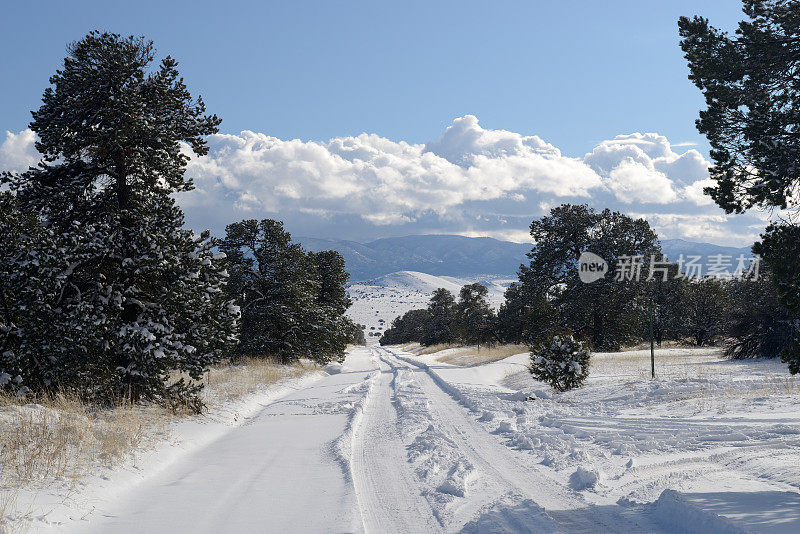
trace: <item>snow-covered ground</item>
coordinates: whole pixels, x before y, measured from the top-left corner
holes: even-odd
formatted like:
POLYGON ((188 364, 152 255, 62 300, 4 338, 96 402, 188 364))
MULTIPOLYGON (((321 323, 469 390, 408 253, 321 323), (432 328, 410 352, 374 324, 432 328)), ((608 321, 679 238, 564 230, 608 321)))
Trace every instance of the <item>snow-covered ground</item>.
MULTIPOLYGON (((558 395, 532 378, 525 368, 528 354, 520 354, 495 363, 469 368, 454 367, 436 361, 438 354, 416 357, 390 349, 396 357, 423 367, 437 384, 475 417, 485 431, 514 452, 522 469, 530 469, 531 477, 543 476, 551 480, 554 488, 567 488, 589 505, 588 511, 616 514, 625 510, 638 521, 645 519, 669 532, 800 532, 800 381, 789 376, 785 365, 778 361, 727 361, 718 349, 666 349, 656 351, 656 380, 649 380, 649 351, 597 354, 592 356, 592 373, 585 387, 558 395)), ((550 497, 532 498, 558 522, 561 515, 548 505, 550 497)), ((626 530, 612 518, 607 530, 626 530)), ((563 503, 552 503, 556 510, 573 507, 563 503)))
POLYGON ((503 295, 506 287, 515 280, 489 275, 466 279, 447 276, 438 276, 412 271, 401 271, 382 276, 368 281, 349 284, 347 290, 349 296, 353 303, 346 315, 359 324, 365 326, 365 337, 377 339, 389 326, 394 319, 412 309, 426 308, 433 292, 438 288, 449 289, 456 298, 462 285, 478 282, 486 286, 489 291, 488 300, 493 307, 498 308, 503 301, 503 295))
POLYGON ((285 390, 264 398, 236 424, 210 428, 209 438, 161 450, 162 458, 145 456, 133 475, 127 471, 106 474, 107 481, 91 480, 72 506, 33 524, 34 531, 55 525, 59 531, 92 532, 573 532, 800 532, 800 381, 791 380, 780 361, 723 361, 718 350, 665 349, 657 351, 657 380, 650 380, 647 351, 593 355, 592 373, 585 387, 556 396, 526 371, 526 353, 477 367, 456 367, 436 361, 440 354, 416 356, 396 348, 373 347, 353 349, 342 366, 330 366, 330 375, 284 384, 285 390))
MULTIPOLYGON (((297 378, 289 378, 259 389, 255 393, 230 401, 211 399, 210 408, 203 416, 193 416, 155 423, 156 431, 143 440, 143 449, 122 462, 109 467, 102 462, 90 467, 90 475, 77 478, 67 477, 30 484, 26 487, 0 487, 0 509, 6 512, 5 518, 0 513, 0 534, 23 532, 59 531, 83 525, 90 519, 95 519, 106 504, 121 498, 185 458, 190 458, 198 451, 237 428, 245 425, 267 405, 328 375, 321 371, 313 371, 297 378)), ((34 403, 19 408, 23 410, 41 411, 47 409, 34 403)), ((205 392, 212 395, 216 392, 212 389, 205 392)), ((0 412, 0 422, 6 414, 0 412)), ((14 431, 6 426, 3 431, 14 431)))

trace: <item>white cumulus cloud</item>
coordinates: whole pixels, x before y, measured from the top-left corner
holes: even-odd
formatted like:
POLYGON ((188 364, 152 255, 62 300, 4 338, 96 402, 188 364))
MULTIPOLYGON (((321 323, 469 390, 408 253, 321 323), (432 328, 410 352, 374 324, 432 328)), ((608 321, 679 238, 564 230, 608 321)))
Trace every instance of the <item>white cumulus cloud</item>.
MULTIPOLYGON (((753 240, 765 221, 756 214, 734 217, 724 215, 703 192, 703 188, 713 184, 708 175, 709 162, 695 149, 676 150, 666 137, 655 133, 632 133, 601 142, 582 158, 567 157, 556 147, 537 136, 483 128, 476 117, 469 115, 455 119, 436 140, 423 144, 395 141, 373 134, 334 138, 324 142, 281 139, 253 131, 209 136, 209 155, 191 158, 187 171, 195 180, 196 190, 178 196, 190 226, 222 232, 226 223, 244 218, 282 218, 294 232, 334 237, 367 238, 392 234, 431 233, 508 236, 522 239, 531 220, 545 213, 549 208, 565 202, 582 203, 645 216, 664 237, 706 238, 729 243, 753 240)), ((20 171, 38 162, 33 131, 25 130, 15 134, 8 131, 0 146, 0 170, 20 171)))
POLYGON ((35 148, 34 144, 36 140, 36 136, 32 130, 27 129, 15 134, 6 130, 6 136, 4 141, 0 145, 0 171, 7 171, 20 172, 26 170, 31 166, 35 166, 40 159, 40 155, 35 148))
POLYGON ((678 196, 673 187, 673 182, 664 173, 649 167, 645 164, 628 157, 612 168, 608 175, 608 179, 606 183, 618 200, 629 205, 635 202, 665 204, 671 203, 677 200, 678 196))
POLYGON ((511 132, 483 130, 472 115, 454 121, 439 141, 425 145, 392 141, 375 135, 363 134, 356 137, 335 138, 327 142, 286 141, 247 130, 237 135, 221 134, 209 136, 209 156, 193 159, 187 171, 195 178, 196 191, 187 195, 187 206, 213 206, 225 198, 235 209, 248 210, 257 205, 270 212, 308 208, 338 213, 351 213, 375 224, 391 224, 413 221, 421 214, 431 212, 443 215, 468 201, 488 201, 502 198, 525 199, 526 192, 561 197, 589 197, 591 190, 601 185, 601 177, 581 160, 563 157, 557 149, 534 137, 525 137, 511 132))
POLYGON ((676 153, 666 137, 653 133, 635 133, 627 135, 620 135, 611 140, 603 141, 590 153, 585 156, 583 161, 606 179, 606 185, 615 195, 617 199, 625 203, 637 202, 649 202, 661 204, 687 200, 697 205, 708 205, 708 199, 696 194, 698 190, 702 193, 702 187, 708 185, 708 168, 712 165, 696 149, 690 149, 683 153, 676 153))

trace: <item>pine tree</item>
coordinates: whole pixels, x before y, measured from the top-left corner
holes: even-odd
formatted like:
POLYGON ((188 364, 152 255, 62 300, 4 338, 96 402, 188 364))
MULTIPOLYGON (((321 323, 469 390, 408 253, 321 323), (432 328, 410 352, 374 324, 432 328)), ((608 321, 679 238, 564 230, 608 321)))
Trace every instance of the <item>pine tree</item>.
POLYGON ((457 333, 460 340, 468 344, 479 344, 491 342, 495 337, 493 327, 494 313, 487 301, 488 289, 479 283, 473 283, 462 287, 459 294, 459 298, 456 308, 456 317, 457 333))
POLYGON ((389 345, 413 342, 421 342, 423 337, 426 324, 430 321, 430 316, 427 310, 423 309, 411 310, 393 320, 390 328, 386 330, 379 340, 380 345, 389 345))
POLYGON ((350 276, 345 267, 345 261, 339 252, 332 250, 309 254, 315 266, 319 284, 316 301, 319 305, 333 308, 338 314, 343 315, 352 303, 347 296, 345 286, 350 276))
POLYGON ((318 283, 316 301, 317 315, 310 319, 316 324, 311 340, 314 346, 313 352, 318 361, 343 360, 348 343, 357 343, 363 339, 363 331, 344 315, 351 304, 345 288, 350 275, 345 269, 345 261, 338 251, 329 250, 308 254, 314 265, 318 283))
MULTIPOLYGON (((727 314, 725 336, 731 339, 726 348, 726 355, 733 358, 774 358, 789 348, 794 339, 795 324, 790 314, 779 302, 779 298, 770 272, 761 271, 757 279, 747 277, 741 280, 731 280, 726 285, 726 292, 731 304, 727 314)), ((790 372, 794 364, 789 361, 790 372)))
POLYGON ((22 211, 14 195, 7 191, 0 191, 0 389, 6 388, 17 392, 26 386, 21 385, 24 376, 30 376, 32 372, 30 368, 31 361, 19 357, 20 334, 19 327, 21 320, 20 298, 25 286, 24 281, 18 274, 20 263, 25 261, 28 249, 40 238, 41 227, 35 217, 22 211))
POLYGON ((509 285, 504 294, 504 301, 497 313, 497 324, 498 334, 504 342, 513 344, 530 343, 542 340, 549 332, 552 325, 551 317, 555 314, 545 295, 528 292, 528 288, 517 282, 509 285))
POLYGON ((229 263, 231 277, 227 292, 238 304, 242 313, 239 353, 255 356, 274 356, 286 362, 304 356, 313 357, 314 322, 328 322, 331 315, 316 316, 319 286, 314 263, 300 245, 291 242, 291 235, 284 228, 281 222, 269 219, 259 221, 250 219, 226 226, 226 237, 219 242, 219 249, 225 253, 229 263))
POLYGON ((612 271, 621 257, 640 256, 647 262, 653 254, 659 256, 660 248, 657 237, 645 219, 634 219, 624 214, 606 209, 599 212, 585 205, 565 204, 552 209, 550 214, 531 222, 531 235, 536 245, 529 254, 530 264, 520 268, 519 277, 526 294, 537 300, 547 299, 554 311, 549 329, 553 331, 569 330, 579 339, 589 341, 595 350, 617 350, 621 344, 636 340, 641 333, 642 312, 638 303, 643 292, 647 271, 643 267, 639 283, 635 280, 616 282, 613 274, 591 283, 584 283, 579 280, 577 264, 582 252, 590 251, 604 259, 612 271))
MULTIPOLYGON (((654 279, 646 285, 644 298, 653 298, 653 328, 654 340, 660 347, 664 339, 678 339, 687 333, 685 317, 685 313, 689 291, 690 284, 684 276, 680 276, 680 265, 671 263, 665 266, 666 276, 654 274, 654 279)), ((649 338, 649 322, 647 318, 642 319, 642 338, 649 338)), ((643 308, 649 306, 649 302, 641 307, 643 308)))
POLYGON ((681 43, 690 71, 689 79, 704 93, 707 109, 700 112, 696 128, 709 139, 714 165, 709 172, 716 185, 705 190, 726 211, 740 213, 754 206, 785 208, 792 205, 797 206, 795 192, 800 182, 800 139, 797 135, 800 88, 798 73, 800 66, 800 12, 796 0, 743 0, 743 10, 749 20, 742 21, 733 35, 710 25, 707 19, 696 16, 692 18, 680 17, 679 24, 681 43))
POLYGON ((233 346, 238 312, 222 293, 227 277, 205 234, 197 235, 183 228, 183 216, 172 195, 193 189, 192 180, 183 174, 188 160, 183 145, 199 155, 207 154, 205 136, 216 132, 220 119, 207 115, 201 98, 193 100, 178 73, 176 60, 166 56, 157 68, 149 71, 154 57, 153 43, 145 39, 93 32, 71 46, 62 68, 53 76, 30 126, 38 136, 37 148, 43 156, 43 163, 19 175, 3 175, 23 209, 42 220, 42 231, 14 276, 27 281, 17 298, 25 307, 19 323, 20 345, 14 358, 26 368, 25 382, 33 387, 63 387, 87 396, 150 398, 172 403, 199 389, 183 381, 169 382, 172 372, 181 370, 197 381, 209 364, 221 358, 233 346))
POLYGON ((456 306, 455 299, 452 293, 444 288, 439 288, 434 291, 427 308, 429 318, 423 329, 422 344, 430 346, 431 345, 453 343, 455 340, 455 334, 454 330, 455 326, 456 306))
MULTIPOLYGON (((701 111, 696 128, 709 139, 714 166, 710 169, 711 177, 717 184, 704 190, 727 213, 741 213, 754 207, 798 210, 797 191, 800 181, 800 137, 796 134, 800 128, 800 85, 798 75, 800 64, 800 11, 796 0, 743 0, 743 10, 748 19, 740 22, 734 35, 709 25, 709 20, 701 17, 681 17, 678 24, 691 79, 704 94, 707 108, 701 111)), ((766 266, 772 271, 771 280, 778 292, 780 303, 790 315, 788 334, 791 340, 787 342, 758 329, 770 321, 755 320, 749 333, 738 331, 737 340, 728 350, 733 353, 754 353, 770 346, 782 346, 781 355, 792 373, 800 373, 800 306, 797 289, 800 285, 800 272, 797 268, 799 230, 795 218, 789 217, 780 224, 771 224, 753 250, 764 257, 766 266)), ((778 317, 777 310, 771 310, 765 316, 778 317)))
MULTIPOLYGON (((761 237, 761 241, 754 244, 753 251, 762 257, 766 267, 765 278, 773 284, 773 291, 763 292, 759 299, 762 303, 763 316, 775 318, 785 314, 782 325, 774 325, 774 333, 771 335, 763 331, 754 330, 754 338, 763 340, 766 338, 781 339, 777 352, 788 365, 791 373, 795 374, 800 373, 800 226, 793 224, 770 224, 761 237), (783 310, 777 310, 771 301, 764 302, 764 295, 775 295, 783 310)), ((767 342, 759 344, 761 348, 778 344, 767 342)))
POLYGON ((713 278, 705 278, 687 284, 685 296, 683 300, 683 314, 684 332, 691 336, 698 346, 711 343, 718 336, 724 333, 726 329, 726 323, 730 302, 723 282, 713 278))
POLYGON ((529 369, 534 377, 551 385, 557 392, 563 392, 581 386, 589 374, 590 352, 582 342, 575 340, 572 335, 557 335, 548 341, 531 348, 531 361, 529 369))
POLYGON ((292 242, 291 236, 280 221, 266 220, 246 220, 228 225, 225 238, 218 241, 219 248, 226 255, 231 275, 227 294, 238 303, 242 313, 242 326, 238 353, 254 356, 273 356, 285 362, 303 357, 310 358, 322 363, 343 359, 348 344, 363 341, 362 330, 344 315, 351 303, 346 292, 345 285, 349 277, 342 256, 336 251, 308 253, 298 244, 292 242))

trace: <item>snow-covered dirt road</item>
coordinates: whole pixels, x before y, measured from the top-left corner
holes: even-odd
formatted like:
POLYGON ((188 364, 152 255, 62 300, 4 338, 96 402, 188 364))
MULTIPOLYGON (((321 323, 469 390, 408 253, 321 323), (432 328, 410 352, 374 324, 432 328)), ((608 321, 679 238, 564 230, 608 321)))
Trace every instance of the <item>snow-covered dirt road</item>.
POLYGON ((684 394, 694 382, 648 383, 637 378, 623 392, 602 373, 610 369, 599 355, 598 378, 583 390, 553 399, 545 390, 502 386, 522 364, 524 354, 481 367, 461 368, 438 363, 433 357, 417 357, 394 348, 373 347, 353 349, 339 372, 325 377, 271 402, 244 423, 202 447, 191 451, 112 501, 96 503, 94 512, 71 526, 78 532, 670 532, 743 532, 730 518, 743 519, 751 531, 792 532, 800 523, 793 510, 800 504, 792 458, 758 474, 757 456, 776 458, 775 450, 786 456, 800 433, 792 417, 738 418, 726 414, 719 425, 690 418, 673 420, 660 414, 651 420, 626 412, 614 402, 644 410, 654 390, 657 395, 684 394), (728 481, 747 492, 728 493, 742 502, 726 501, 725 494, 664 492, 696 488, 702 480, 723 490, 718 481, 728 481), (768 524, 752 519, 770 515, 775 520, 768 524), (532 393, 538 401, 523 402, 532 393))
POLYGON ((248 420, 207 445, 186 455, 113 502, 96 503, 94 512, 75 525, 75 532, 120 533, 191 533, 296 532, 349 532, 362 530, 350 473, 350 435, 370 386, 377 376, 376 367, 369 351, 365 349, 351 354, 344 372, 326 377, 270 403, 248 420))
MULTIPOLYGON (((552 479, 530 454, 507 447, 498 435, 493 435, 482 426, 477 417, 458 401, 458 391, 427 370, 427 366, 384 348, 374 348, 390 379, 378 382, 373 392, 375 399, 391 398, 401 432, 401 439, 408 451, 407 459, 416 475, 417 490, 424 496, 437 523, 436 528, 447 531, 488 532, 595 532, 600 529, 606 532, 655 532, 660 528, 636 507, 589 505, 578 493, 552 479)), ((362 425, 363 432, 356 433, 358 441, 379 441, 381 437, 370 434, 367 425, 362 425)), ((377 479, 370 491, 381 493, 390 483, 388 479, 377 479)), ((386 529, 372 529, 373 524, 365 520, 365 530, 378 532, 386 529)), ((380 458, 375 455, 373 471, 379 468, 380 458)))

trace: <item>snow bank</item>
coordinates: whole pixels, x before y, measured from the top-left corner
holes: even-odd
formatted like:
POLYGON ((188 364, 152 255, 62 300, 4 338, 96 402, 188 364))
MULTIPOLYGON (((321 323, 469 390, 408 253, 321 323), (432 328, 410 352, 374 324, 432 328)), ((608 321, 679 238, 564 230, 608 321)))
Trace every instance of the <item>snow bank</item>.
POLYGON ((572 488, 579 491, 595 487, 601 479, 601 472, 595 469, 587 469, 583 467, 579 467, 570 477, 569 481, 572 488))
POLYGON ((324 369, 328 374, 338 374, 342 372, 343 367, 341 363, 337 362, 329 362, 324 369))
POLYGON ((713 512, 704 510, 686 500, 681 493, 670 489, 665 489, 657 500, 649 505, 650 511, 657 521, 671 532, 678 534, 745 534, 747 531, 725 518, 713 512))

